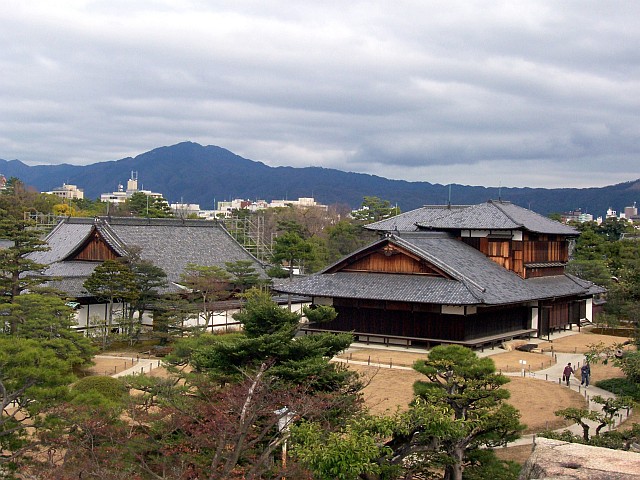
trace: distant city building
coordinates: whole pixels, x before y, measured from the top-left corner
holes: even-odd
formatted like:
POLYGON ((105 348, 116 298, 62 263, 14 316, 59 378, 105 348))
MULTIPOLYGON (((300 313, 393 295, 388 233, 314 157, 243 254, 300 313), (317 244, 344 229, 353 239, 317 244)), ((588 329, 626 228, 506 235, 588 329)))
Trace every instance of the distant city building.
POLYGON ((578 217, 578 222, 582 223, 589 222, 593 221, 593 215, 591 214, 585 213, 581 213, 578 217))
MULTIPOLYGON (((635 201, 632 206, 628 206, 624 208, 624 211, 619 213, 611 208, 607 209, 606 218, 615 218, 620 220, 624 220, 629 223, 640 223, 640 216, 638 213, 638 209, 635 201)), ((601 216, 599 219, 601 224, 601 216)))
POLYGON ((275 208, 291 206, 304 208, 313 207, 318 207, 326 209, 329 208, 325 205, 322 205, 317 203, 313 197, 301 197, 296 200, 272 200, 269 204, 269 208, 275 208))
POLYGON ((118 190, 110 193, 105 193, 101 194, 100 201, 116 204, 123 203, 135 193, 142 193, 153 198, 163 198, 162 194, 148 190, 138 189, 138 173, 131 171, 131 177, 128 181, 126 191, 121 183, 118 186, 118 190))
POLYGON ((327 211, 328 206, 317 203, 313 197, 301 197, 296 200, 272 200, 270 203, 265 200, 258 200, 254 201, 241 199, 236 199, 229 201, 221 201, 217 202, 217 208, 214 212, 214 216, 221 216, 228 217, 232 215, 233 211, 242 210, 248 210, 252 212, 272 208, 283 208, 291 206, 297 208, 319 208, 327 211))
POLYGON ((6 185, 7 181, 6 177, 4 175, 0 174, 0 190, 2 190, 6 189, 6 185))
POLYGON ((170 208, 176 217, 181 218, 186 218, 195 215, 200 216, 199 213, 201 212, 199 204, 179 203, 170 203, 170 208))
POLYGON ((635 222, 640 221, 640 217, 638 214, 638 209, 636 206, 636 202, 634 202, 632 206, 625 207, 624 211, 625 217, 626 218, 631 222, 635 222))
MULTIPOLYGON (((610 207, 606 212, 605 217, 599 216, 594 220, 598 225, 602 224, 605 219, 613 219, 624 220, 630 223, 640 223, 640 216, 638 213, 638 209, 635 201, 632 206, 625 207, 623 211, 619 213, 619 212, 610 207)), ((593 215, 585 213, 580 209, 575 209, 575 210, 567 212, 561 214, 561 220, 564 224, 572 221, 581 223, 594 221, 593 215)))
POLYGON ((580 215, 581 217, 582 213, 581 209, 575 209, 575 210, 568 212, 562 213, 561 216, 561 221, 564 223, 579 221, 580 215))
POLYGON ((64 199, 84 199, 84 194, 83 190, 78 188, 76 185, 62 183, 64 184, 60 187, 55 188, 50 191, 44 193, 55 195, 64 199))
POLYGON ((207 220, 214 220, 216 219, 219 212, 216 210, 199 210, 197 214, 199 218, 207 220))

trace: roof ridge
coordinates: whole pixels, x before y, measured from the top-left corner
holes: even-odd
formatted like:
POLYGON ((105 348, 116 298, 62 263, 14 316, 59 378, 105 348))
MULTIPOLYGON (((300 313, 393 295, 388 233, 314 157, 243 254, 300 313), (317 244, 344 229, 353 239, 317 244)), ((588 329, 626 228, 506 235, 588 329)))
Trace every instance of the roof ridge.
MULTIPOLYGON (((445 264, 432 254, 392 234, 389 238, 404 246, 404 247, 414 251, 419 251, 422 255, 444 270, 458 280, 463 282, 466 286, 467 282, 482 292, 486 292, 486 288, 476 282, 449 265, 445 264)), ((474 295, 474 297, 480 299, 480 298, 474 295)))
MULTIPOLYGON (((460 212, 472 207, 472 205, 468 205, 470 206, 460 206, 462 207, 455 210, 453 210, 449 207, 448 206, 446 209, 442 209, 444 210, 441 215, 434 216, 434 218, 430 220, 432 221, 439 220, 460 212)), ((418 222, 416 222, 416 225, 418 225, 418 222)))
POLYGON ((586 289, 590 288, 592 285, 596 285, 595 283, 588 280, 582 279, 578 277, 565 272, 564 275, 575 283, 579 286, 586 289))
MULTIPOLYGON (((493 205, 504 215, 515 224, 520 226, 522 227, 526 226, 522 223, 517 221, 513 218, 502 208, 501 207, 502 202, 501 201, 497 203, 493 201, 490 201, 486 203, 490 203, 493 205)), ((509 203, 511 205, 515 205, 510 202, 509 203)))
POLYGON ((485 288, 480 286, 474 282, 468 279, 463 279, 462 282, 465 286, 471 295, 475 298, 480 302, 484 302, 484 298, 482 296, 478 295, 474 292, 474 289, 468 287, 467 285, 467 281, 469 281, 472 285, 473 286, 480 289, 480 291, 484 293, 486 290, 485 288))
MULTIPOLYGON (((66 251, 57 259, 51 262, 52 263, 62 262, 67 260, 71 254, 77 250, 89 237, 93 231, 94 226, 90 226, 87 232, 84 236, 78 238, 76 242, 66 249, 66 251)), ((61 231, 64 228, 62 224, 72 225, 70 224, 79 225, 71 220, 75 217, 67 217, 60 222, 50 233, 45 239, 47 243, 54 232, 57 232, 58 226, 61 231)), ((84 223, 80 223, 80 225, 91 225, 84 223)))
POLYGON ((94 226, 98 232, 102 235, 106 242, 120 254, 125 257, 129 252, 126 243, 121 239, 119 237, 105 219, 99 218, 95 218, 94 226))

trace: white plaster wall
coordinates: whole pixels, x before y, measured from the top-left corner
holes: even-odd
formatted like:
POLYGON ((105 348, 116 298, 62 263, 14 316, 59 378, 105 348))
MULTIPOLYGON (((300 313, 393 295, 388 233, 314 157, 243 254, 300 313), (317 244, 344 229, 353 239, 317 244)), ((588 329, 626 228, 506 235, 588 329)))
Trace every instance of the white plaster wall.
POLYGON ((587 300, 586 298, 586 310, 585 308, 586 319, 591 322, 593 322, 593 300, 592 298, 588 298, 587 300))
POLYGON ((313 303, 317 305, 330 306, 334 305, 333 304, 333 298, 331 297, 314 297, 313 299, 313 303))
MULTIPOLYGON (((206 323, 207 329, 215 330, 237 328, 236 321, 232 315, 240 310, 238 309, 233 309, 226 311, 214 311, 211 320, 207 324, 204 314, 200 312, 198 315, 186 321, 184 327, 204 327, 206 323)), ((105 321, 108 315, 108 304, 94 304, 90 305, 82 305, 75 313, 76 328, 85 332, 90 319, 93 323, 105 321)), ((282 308, 288 309, 301 315, 303 307, 310 304, 293 303, 290 305, 281 305, 282 308)), ((143 326, 153 328, 153 320, 151 312, 145 312, 142 321, 143 326)), ((123 304, 114 304, 113 312, 114 324, 118 318, 122 316, 123 308, 123 304)))
POLYGON ((459 306, 443 305, 441 310, 442 314, 460 315, 464 315, 465 311, 464 306, 459 306))
POLYGON ((531 328, 534 329, 538 329, 539 323, 539 308, 535 307, 531 309, 531 328))

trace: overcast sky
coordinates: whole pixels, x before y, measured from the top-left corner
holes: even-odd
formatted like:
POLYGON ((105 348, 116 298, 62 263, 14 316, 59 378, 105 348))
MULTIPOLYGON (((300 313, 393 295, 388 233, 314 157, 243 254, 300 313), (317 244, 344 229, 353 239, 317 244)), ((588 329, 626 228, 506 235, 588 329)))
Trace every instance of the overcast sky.
POLYGON ((224 147, 242 156, 274 166, 320 166, 405 180, 492 186, 573 187, 602 186, 640 178, 640 1, 485 1, 283 1, 3 0, 0 5, 0 158, 27 162, 85 164, 137 155, 154 148, 187 140, 224 147))

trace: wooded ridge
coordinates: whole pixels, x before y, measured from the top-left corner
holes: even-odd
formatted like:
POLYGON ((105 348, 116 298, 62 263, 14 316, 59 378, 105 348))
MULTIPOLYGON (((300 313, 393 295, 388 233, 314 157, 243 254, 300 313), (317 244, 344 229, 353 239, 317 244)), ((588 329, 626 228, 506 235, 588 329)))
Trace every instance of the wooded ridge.
POLYGON ((169 202, 197 203, 204 209, 213 209, 215 201, 237 198, 273 200, 313 196, 319 202, 325 204, 346 204, 353 208, 359 207, 364 196, 377 196, 397 205, 404 211, 430 204, 475 204, 491 199, 507 200, 545 215, 554 212, 562 212, 580 208, 586 213, 603 216, 609 207, 619 211, 640 200, 640 179, 606 187, 545 189, 472 186, 455 184, 449 185, 392 180, 377 176, 317 167, 269 167, 263 163, 243 158, 221 147, 205 146, 190 142, 184 142, 172 146, 160 147, 135 157, 80 166, 66 164, 29 166, 17 160, 8 161, 0 159, 0 175, 19 177, 24 183, 45 192, 66 183, 76 185, 84 190, 86 198, 95 199, 102 193, 115 191, 119 183, 125 185, 132 171, 138 172, 140 188, 162 193, 169 202))

